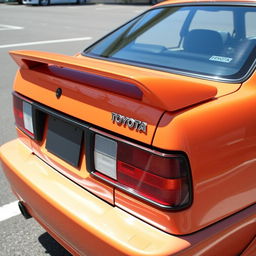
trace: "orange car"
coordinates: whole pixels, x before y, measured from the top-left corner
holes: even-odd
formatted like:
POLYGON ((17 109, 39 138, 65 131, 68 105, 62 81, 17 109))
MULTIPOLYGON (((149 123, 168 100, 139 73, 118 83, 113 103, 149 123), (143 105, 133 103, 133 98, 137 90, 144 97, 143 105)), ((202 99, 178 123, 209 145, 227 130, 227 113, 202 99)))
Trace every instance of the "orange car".
POLYGON ((13 102, 18 138, 2 146, 0 150, 3 168, 14 192, 18 198, 21 211, 26 218, 33 216, 46 230, 74 255, 155 255, 233 255, 256 256, 256 71, 256 1, 164 1, 119 28, 74 57, 35 51, 15 51, 10 54, 20 67, 14 83, 13 102))

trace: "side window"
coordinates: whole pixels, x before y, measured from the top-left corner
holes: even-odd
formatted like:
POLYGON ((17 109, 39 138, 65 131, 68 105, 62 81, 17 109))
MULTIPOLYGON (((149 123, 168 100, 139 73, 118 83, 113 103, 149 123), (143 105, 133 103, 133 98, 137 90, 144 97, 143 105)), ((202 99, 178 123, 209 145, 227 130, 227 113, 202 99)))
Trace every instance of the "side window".
POLYGON ((156 25, 151 28, 144 33, 135 40, 136 43, 143 44, 149 44, 163 46, 167 48, 171 48, 176 47, 178 46, 181 38, 180 37, 180 32, 182 27, 189 12, 188 10, 183 10, 185 11, 180 11, 176 12, 164 19, 156 25))
POLYGON ((256 12, 247 12, 245 15, 245 20, 246 34, 246 38, 252 38, 256 39, 256 12))
POLYGON ((190 31, 196 29, 203 29, 212 30, 220 32, 224 32, 232 34, 234 30, 233 17, 233 12, 231 11, 226 10, 216 11, 198 10, 195 15, 189 28, 190 31))

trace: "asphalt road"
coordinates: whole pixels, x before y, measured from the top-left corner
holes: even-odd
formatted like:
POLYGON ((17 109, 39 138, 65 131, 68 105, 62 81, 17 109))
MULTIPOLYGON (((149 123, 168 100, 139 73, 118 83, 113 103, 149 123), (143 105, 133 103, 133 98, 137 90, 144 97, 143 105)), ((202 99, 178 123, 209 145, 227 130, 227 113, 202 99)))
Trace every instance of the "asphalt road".
MULTIPOLYGON (((13 81, 17 67, 8 54, 8 50, 29 49, 61 53, 69 55, 73 55, 82 50, 87 46, 126 21, 150 7, 146 5, 86 5, 82 6, 72 5, 51 6, 45 7, 0 4, 0 145, 16 137, 16 133, 14 127, 14 119, 12 113, 12 99, 11 94, 13 81), (69 39, 74 41, 65 41, 69 39), (63 41, 57 41, 63 39, 63 41)), ((60 245, 32 219, 26 220, 20 215, 15 216, 6 218, 0 222, 0 256, 17 256, 15 255, 30 256, 50 255, 54 256, 71 255, 60 245)), ((17 200, 12 194, 8 184, 0 166, 0 210, 6 205, 17 200)))

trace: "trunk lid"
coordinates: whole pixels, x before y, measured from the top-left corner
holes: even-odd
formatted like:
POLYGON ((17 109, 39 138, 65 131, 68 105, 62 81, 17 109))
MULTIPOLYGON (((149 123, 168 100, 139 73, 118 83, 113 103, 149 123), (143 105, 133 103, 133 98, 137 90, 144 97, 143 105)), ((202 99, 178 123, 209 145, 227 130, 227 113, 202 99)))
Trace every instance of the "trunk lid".
POLYGON ((89 86, 104 90, 135 99, 144 104, 166 111, 174 111, 220 96, 231 93, 239 89, 240 84, 236 84, 222 83, 172 74, 165 72, 127 65, 81 56, 83 55, 73 56, 68 56, 60 54, 36 51, 20 50, 22 51, 14 51, 10 52, 11 56, 21 68, 21 70, 30 70, 46 72, 46 67, 54 66, 67 69, 61 73, 60 70, 52 70, 52 75, 58 77, 69 79, 79 83, 85 86, 89 86))

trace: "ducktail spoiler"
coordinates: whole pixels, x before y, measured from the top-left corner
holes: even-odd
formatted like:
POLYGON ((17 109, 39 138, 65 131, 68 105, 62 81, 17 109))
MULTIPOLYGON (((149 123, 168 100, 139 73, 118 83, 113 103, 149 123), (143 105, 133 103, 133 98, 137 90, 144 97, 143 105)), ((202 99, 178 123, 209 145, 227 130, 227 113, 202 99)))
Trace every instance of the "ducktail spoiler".
POLYGON ((97 88, 132 98, 143 102, 148 105, 167 111, 174 111, 180 109, 214 98, 217 93, 217 88, 211 85, 207 84, 207 81, 179 76, 168 73, 141 68, 85 57, 77 57, 45 52, 35 51, 22 50, 9 52, 11 56, 20 67, 21 70, 33 70, 45 73, 97 88))

